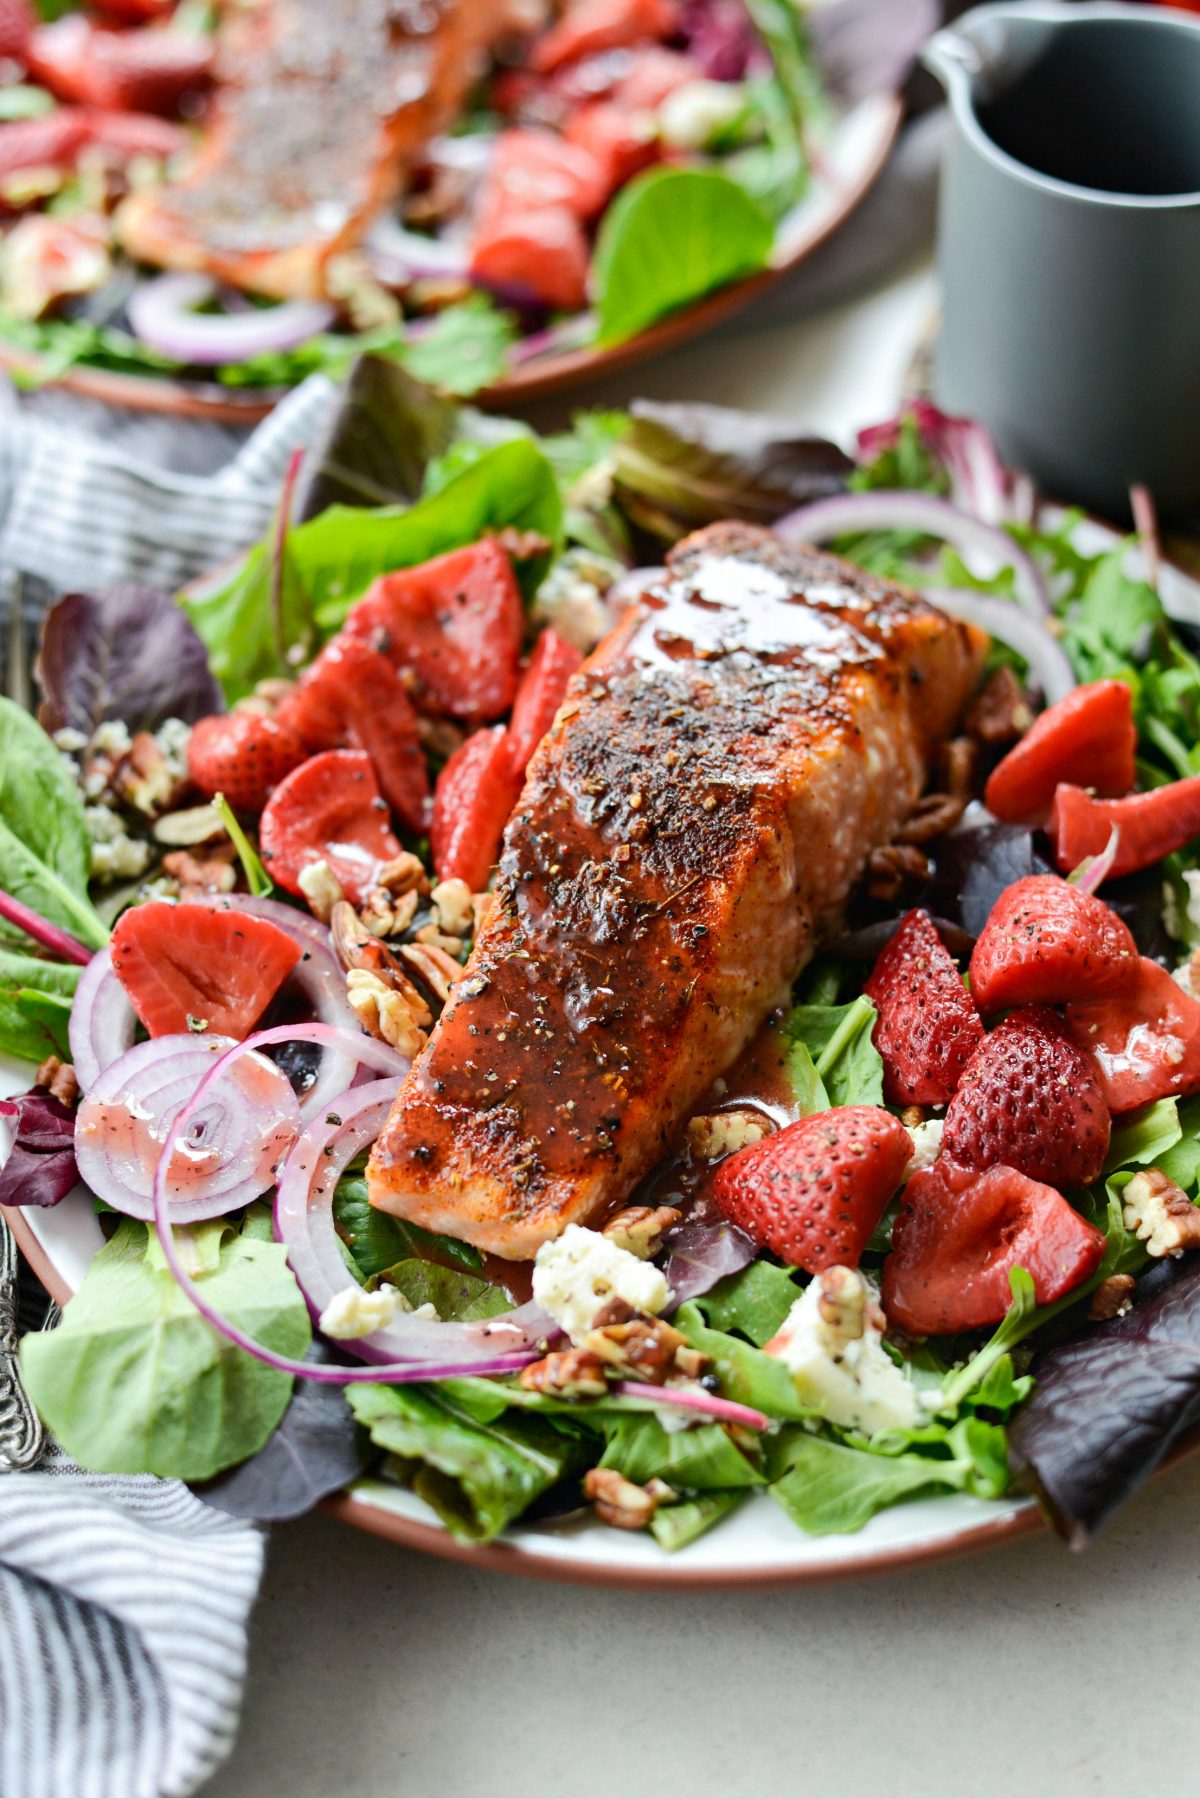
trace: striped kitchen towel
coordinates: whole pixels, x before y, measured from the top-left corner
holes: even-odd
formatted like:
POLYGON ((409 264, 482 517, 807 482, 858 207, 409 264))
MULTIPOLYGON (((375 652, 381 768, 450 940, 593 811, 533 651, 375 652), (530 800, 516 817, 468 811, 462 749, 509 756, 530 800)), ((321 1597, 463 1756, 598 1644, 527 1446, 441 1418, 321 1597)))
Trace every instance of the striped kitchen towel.
POLYGON ((0 1475, 0 1791, 4 1798, 185 1798, 208 1778, 230 1750, 236 1726, 246 1663, 246 1620, 261 1577, 265 1539, 260 1530, 210 1509, 176 1481, 85 1474, 55 1449, 35 1472, 0 1475))

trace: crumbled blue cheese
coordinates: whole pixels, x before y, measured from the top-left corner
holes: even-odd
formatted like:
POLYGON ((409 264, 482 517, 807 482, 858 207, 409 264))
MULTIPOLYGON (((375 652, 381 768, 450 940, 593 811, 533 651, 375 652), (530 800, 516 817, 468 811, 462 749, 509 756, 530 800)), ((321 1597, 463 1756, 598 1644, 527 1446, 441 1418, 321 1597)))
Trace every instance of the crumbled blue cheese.
POLYGON ((322 1333, 334 1340, 355 1340, 369 1335, 392 1324, 399 1315, 406 1314, 419 1321, 439 1321, 437 1312, 431 1303, 414 1309, 399 1290, 385 1283, 373 1292, 353 1284, 334 1295, 320 1316, 319 1326, 322 1333))
POLYGON ((917 1392, 907 1374, 892 1361, 882 1344, 885 1321, 875 1289, 859 1271, 835 1266, 816 1276, 793 1306, 776 1336, 765 1348, 791 1370, 801 1402, 820 1411, 832 1423, 870 1435, 886 1429, 915 1427, 920 1416, 917 1392))
POLYGON ((945 1120, 932 1119, 913 1126, 906 1126, 913 1145, 912 1153, 901 1178, 906 1182, 916 1174, 932 1166, 940 1152, 945 1120))
POLYGON ((598 1312, 612 1299, 621 1299, 639 1312, 655 1315, 663 1311, 671 1295, 663 1272, 618 1245, 601 1233, 571 1223, 558 1239, 543 1244, 537 1254, 533 1276, 533 1297, 555 1320, 577 1345, 587 1335, 598 1312))
POLYGON ((669 148, 688 151, 701 151, 714 147, 746 118, 748 109, 745 91, 738 83, 698 79, 684 83, 667 95, 658 108, 658 129, 661 142, 669 148))
POLYGON ((625 571, 621 564, 610 558, 581 549, 567 551, 556 560, 539 587, 533 608, 533 623, 552 626, 564 639, 586 654, 606 635, 613 623, 602 597, 625 571))
POLYGON ((111 882, 122 879, 135 879, 146 871, 150 858, 150 849, 146 842, 130 835, 120 815, 109 807, 102 805, 87 805, 84 809, 84 820, 91 844, 90 874, 98 882, 111 882))

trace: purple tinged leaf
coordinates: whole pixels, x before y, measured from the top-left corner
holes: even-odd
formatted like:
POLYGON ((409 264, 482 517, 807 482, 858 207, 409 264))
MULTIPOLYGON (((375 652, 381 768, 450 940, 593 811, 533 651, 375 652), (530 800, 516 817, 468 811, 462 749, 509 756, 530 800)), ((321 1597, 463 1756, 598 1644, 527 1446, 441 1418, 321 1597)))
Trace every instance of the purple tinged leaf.
POLYGON ((59 1203, 79 1182, 73 1145, 76 1113, 44 1090, 34 1089, 11 1099, 0 1099, 0 1114, 11 1121, 14 1139, 12 1149, 0 1172, 0 1205, 49 1208, 59 1203))
POLYGON ((681 27, 688 53, 699 66, 706 78, 721 81, 739 81, 746 74, 752 53, 759 43, 743 0, 687 0, 681 27))
POLYGON ((941 23, 939 0, 836 0, 832 3, 813 9, 806 15, 814 52, 826 89, 844 105, 852 105, 873 94, 895 91, 904 85, 920 49, 941 23))
POLYGON ((1041 1498, 1059 1535, 1074 1549, 1086 1546, 1096 1531, 1143 1485, 1200 1417, 1200 1258, 1194 1255, 1154 1267, 1139 1283, 1135 1307, 1129 1314, 1096 1326, 1043 1354, 1034 1365, 1036 1387, 1010 1428, 1010 1461, 1021 1481, 1041 1498))
POLYGON ((692 1212, 669 1231, 663 1240, 669 1256, 663 1270, 677 1305, 703 1295, 722 1279, 741 1270, 753 1261, 758 1251, 754 1242, 746 1233, 726 1220, 711 1203, 701 1200, 692 1212))
POLYGON ((125 583, 99 594, 77 593, 64 596, 48 612, 43 627, 37 674, 45 697, 38 716, 47 732, 70 727, 90 736, 102 722, 120 720, 133 732, 156 729, 170 717, 189 723, 225 708, 220 688, 210 669, 207 650, 185 613, 167 593, 125 583))

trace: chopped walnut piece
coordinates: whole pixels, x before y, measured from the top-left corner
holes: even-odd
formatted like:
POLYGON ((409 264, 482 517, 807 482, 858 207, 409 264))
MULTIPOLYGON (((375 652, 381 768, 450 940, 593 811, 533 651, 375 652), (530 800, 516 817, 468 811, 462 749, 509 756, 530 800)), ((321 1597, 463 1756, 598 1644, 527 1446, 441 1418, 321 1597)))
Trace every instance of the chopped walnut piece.
POLYGON ((1152 1167, 1140 1170, 1132 1177, 1122 1193, 1122 1208, 1125 1227, 1143 1241, 1150 1257, 1181 1256, 1185 1250, 1200 1248, 1200 1210, 1180 1187, 1159 1169, 1152 1167))
POLYGON ((414 932, 413 939, 415 943, 431 947, 454 958, 462 946, 461 939, 444 933, 436 923, 431 922, 422 926, 414 932))
POLYGON ((395 898, 410 891, 416 891, 425 896, 429 891, 429 884, 424 865, 418 857, 410 852, 402 852, 399 856, 379 867, 377 877, 377 884, 395 898))
POLYGON ((866 882, 867 892, 871 897, 887 901, 897 899, 905 885, 923 882, 929 875, 929 861, 920 849, 911 844, 894 843, 873 850, 867 861, 866 882))
POLYGON ((563 1398, 603 1397, 608 1390, 604 1364, 597 1355, 581 1349, 574 1349, 552 1353, 522 1369, 519 1378, 519 1385, 526 1390, 551 1394, 563 1398))
POLYGON ((887 1328, 885 1315, 868 1284, 857 1271, 836 1265, 821 1275, 820 1292, 817 1308, 822 1322, 844 1342, 861 1340, 868 1329, 881 1333, 887 1328))
POLYGON ((422 748, 439 761, 446 761, 462 746, 467 734, 463 727, 448 719, 428 717, 418 713, 417 726, 422 748))
POLYGON ((435 945, 419 942, 397 945, 394 955, 418 985, 428 990, 439 1003, 445 1004, 452 987, 463 974, 463 965, 454 957, 435 945))
POLYGON ((204 857, 195 856, 186 849, 177 849, 164 856, 162 865, 164 873, 179 882, 181 893, 191 891, 199 893, 230 893, 236 888, 235 849, 231 842, 227 844, 210 844, 204 857))
POLYGON ((350 903, 343 898, 332 906, 329 923, 333 947, 343 968, 349 970, 362 965, 362 953, 366 945, 375 940, 374 934, 368 931, 350 903))
POLYGON ((434 908, 436 920, 441 930, 452 937, 463 938, 473 933, 474 920, 471 889, 466 882, 458 878, 453 878, 434 885, 430 896, 434 908))
POLYGON ((924 1110, 919 1105, 908 1105, 902 1110, 900 1116, 901 1123, 910 1131, 917 1129, 925 1122, 924 1110))
POLYGON ((1106 1321, 1123 1314, 1131 1308, 1132 1296, 1136 1283, 1132 1275, 1118 1274, 1111 1276, 1102 1282, 1092 1294, 1087 1314, 1089 1321, 1106 1321))
POLYGON ((993 674, 972 700, 964 719, 964 726, 968 735, 986 746, 997 748, 1012 744, 1030 728, 1034 717, 1033 707, 1014 670, 1004 665, 993 674))
POLYGON ((652 1258, 660 1246, 664 1232, 678 1221, 682 1214, 678 1209, 667 1206, 653 1208, 633 1205, 615 1214, 604 1226, 603 1234, 622 1248, 644 1260, 652 1258))
POLYGON ((686 1136, 688 1151, 697 1160, 716 1160, 758 1142, 773 1131, 771 1123, 762 1113, 749 1109, 732 1109, 693 1117, 687 1125, 686 1136))
POLYGON ((496 543, 515 561, 529 560, 547 554, 553 547, 552 541, 542 533, 534 530, 522 530, 509 526, 493 533, 496 543))
POLYGON ((74 1106, 80 1095, 80 1086, 73 1065, 51 1055, 39 1067, 33 1081, 33 1087, 46 1091, 65 1106, 74 1106))
POLYGON ((480 935, 485 926, 494 901, 494 895, 490 892, 473 894, 474 932, 476 938, 480 935))
POLYGON ((965 810, 965 799, 948 794, 929 794, 918 800, 896 836, 897 843, 908 845, 923 845, 945 835, 959 823, 965 810))
POLYGON ((583 1484, 584 1494, 593 1505, 599 1519, 613 1527, 628 1530, 642 1530, 650 1524, 660 1501, 658 1494, 645 1487, 635 1484, 613 1469, 593 1468, 585 1476, 583 1484))
POLYGON ((383 887, 372 887, 365 896, 359 914, 363 926, 374 936, 381 938, 401 935, 410 927, 420 905, 420 896, 414 888, 394 899, 383 887))
POLYGON ((164 811, 187 790, 188 783, 172 765, 156 738, 148 732, 139 732, 132 740, 128 753, 119 762, 113 778, 114 789, 126 803, 146 816, 153 816, 164 811))
POLYGON ((342 887, 325 860, 321 858, 300 870, 298 877, 298 883, 314 915, 321 922, 328 923, 336 904, 345 897, 342 887))
POLYGON ((365 968, 354 968, 347 974, 347 997, 351 1007, 368 1033, 394 1047, 402 1054, 415 1058, 420 1052, 426 1039, 408 993, 391 986, 385 978, 365 968))

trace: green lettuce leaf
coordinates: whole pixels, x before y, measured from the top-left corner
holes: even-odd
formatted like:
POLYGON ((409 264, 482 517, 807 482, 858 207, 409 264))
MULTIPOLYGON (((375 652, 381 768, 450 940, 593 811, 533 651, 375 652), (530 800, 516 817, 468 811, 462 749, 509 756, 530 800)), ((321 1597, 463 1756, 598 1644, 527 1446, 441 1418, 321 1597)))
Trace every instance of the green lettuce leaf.
POLYGON ((659 1546, 668 1552, 678 1551, 696 1540, 724 1518, 742 1500, 744 1493, 740 1490, 708 1492, 656 1510, 650 1529, 659 1546))
POLYGON ((800 1293, 791 1271, 759 1258, 740 1271, 719 1281, 706 1293, 692 1301, 712 1330, 742 1336, 760 1348, 776 1334, 800 1293))
POLYGON ((78 965, 45 961, 0 945, 0 1051, 33 1062, 41 1062, 50 1053, 62 1053, 65 1040, 65 1024, 82 969, 78 965))
POLYGON ((653 1413, 633 1413, 605 1419, 606 1446, 599 1466, 616 1470, 639 1486, 657 1477, 679 1491, 737 1490, 763 1483, 764 1474, 716 1423, 669 1432, 653 1413))
POLYGON ((474 1273, 484 1265, 476 1248, 446 1236, 435 1235, 370 1205, 365 1177, 351 1174, 340 1179, 334 1195, 334 1217, 338 1233, 365 1283, 407 1259, 432 1256, 474 1273))
POLYGON ((800 1402, 792 1376, 781 1361, 740 1338, 709 1327, 705 1321, 698 1301, 690 1301, 679 1308, 672 1321, 693 1346, 712 1359, 722 1394, 729 1399, 745 1404, 778 1419, 800 1419, 813 1414, 800 1402))
POLYGON ((823 1109, 817 1102, 823 1091, 829 1106, 883 1104, 883 1061, 873 1044, 872 1035, 877 1014, 873 1005, 864 994, 845 1005, 809 1003, 795 1006, 783 1021, 783 1033, 797 1049, 792 1071, 798 1096, 808 1110, 823 1109))
MULTIPOLYGON (((65 1449, 88 1470, 204 1480, 261 1449, 279 1422, 292 1395, 292 1379, 233 1346, 201 1317, 169 1272, 145 1224, 125 1219, 92 1263, 56 1330, 26 1335, 21 1344, 21 1371, 32 1402, 65 1449)), ((176 1233, 206 1296, 224 1316, 278 1354, 301 1358, 312 1338, 308 1312, 281 1246, 263 1238, 253 1225, 238 1233, 223 1219, 176 1233)))
MULTIPOLYGON (((81 797, 70 769, 44 731, 31 716, 8 699, 0 698, 0 888, 95 949, 105 945, 109 933, 87 897, 90 850, 81 797)), ((0 925, 0 939, 28 950, 29 940, 12 926, 0 925)), ((25 985, 37 986, 41 983, 30 979, 25 985)))
POLYGON ((499 310, 487 295, 478 292, 466 300, 440 312, 426 331, 406 342, 398 357, 408 372, 418 380, 450 394, 469 395, 499 380, 507 370, 508 352, 520 334, 513 314, 499 310))
POLYGON ((499 1287, 469 1272, 419 1258, 409 1258, 385 1269, 380 1276, 380 1282, 394 1286, 415 1309, 427 1303, 432 1304, 443 1320, 468 1321, 490 1317, 511 1309, 511 1301, 499 1287))
POLYGON ((786 1429, 770 1449, 770 1495, 803 1530, 814 1535, 856 1532, 880 1511, 914 1496, 940 1491, 962 1491, 989 1498, 1003 1494, 1009 1481, 1004 1429, 975 1417, 966 1417, 948 1431, 932 1426, 914 1432, 895 1432, 897 1440, 914 1442, 931 1452, 891 1452, 895 1444, 858 1446, 799 1428, 786 1429))

